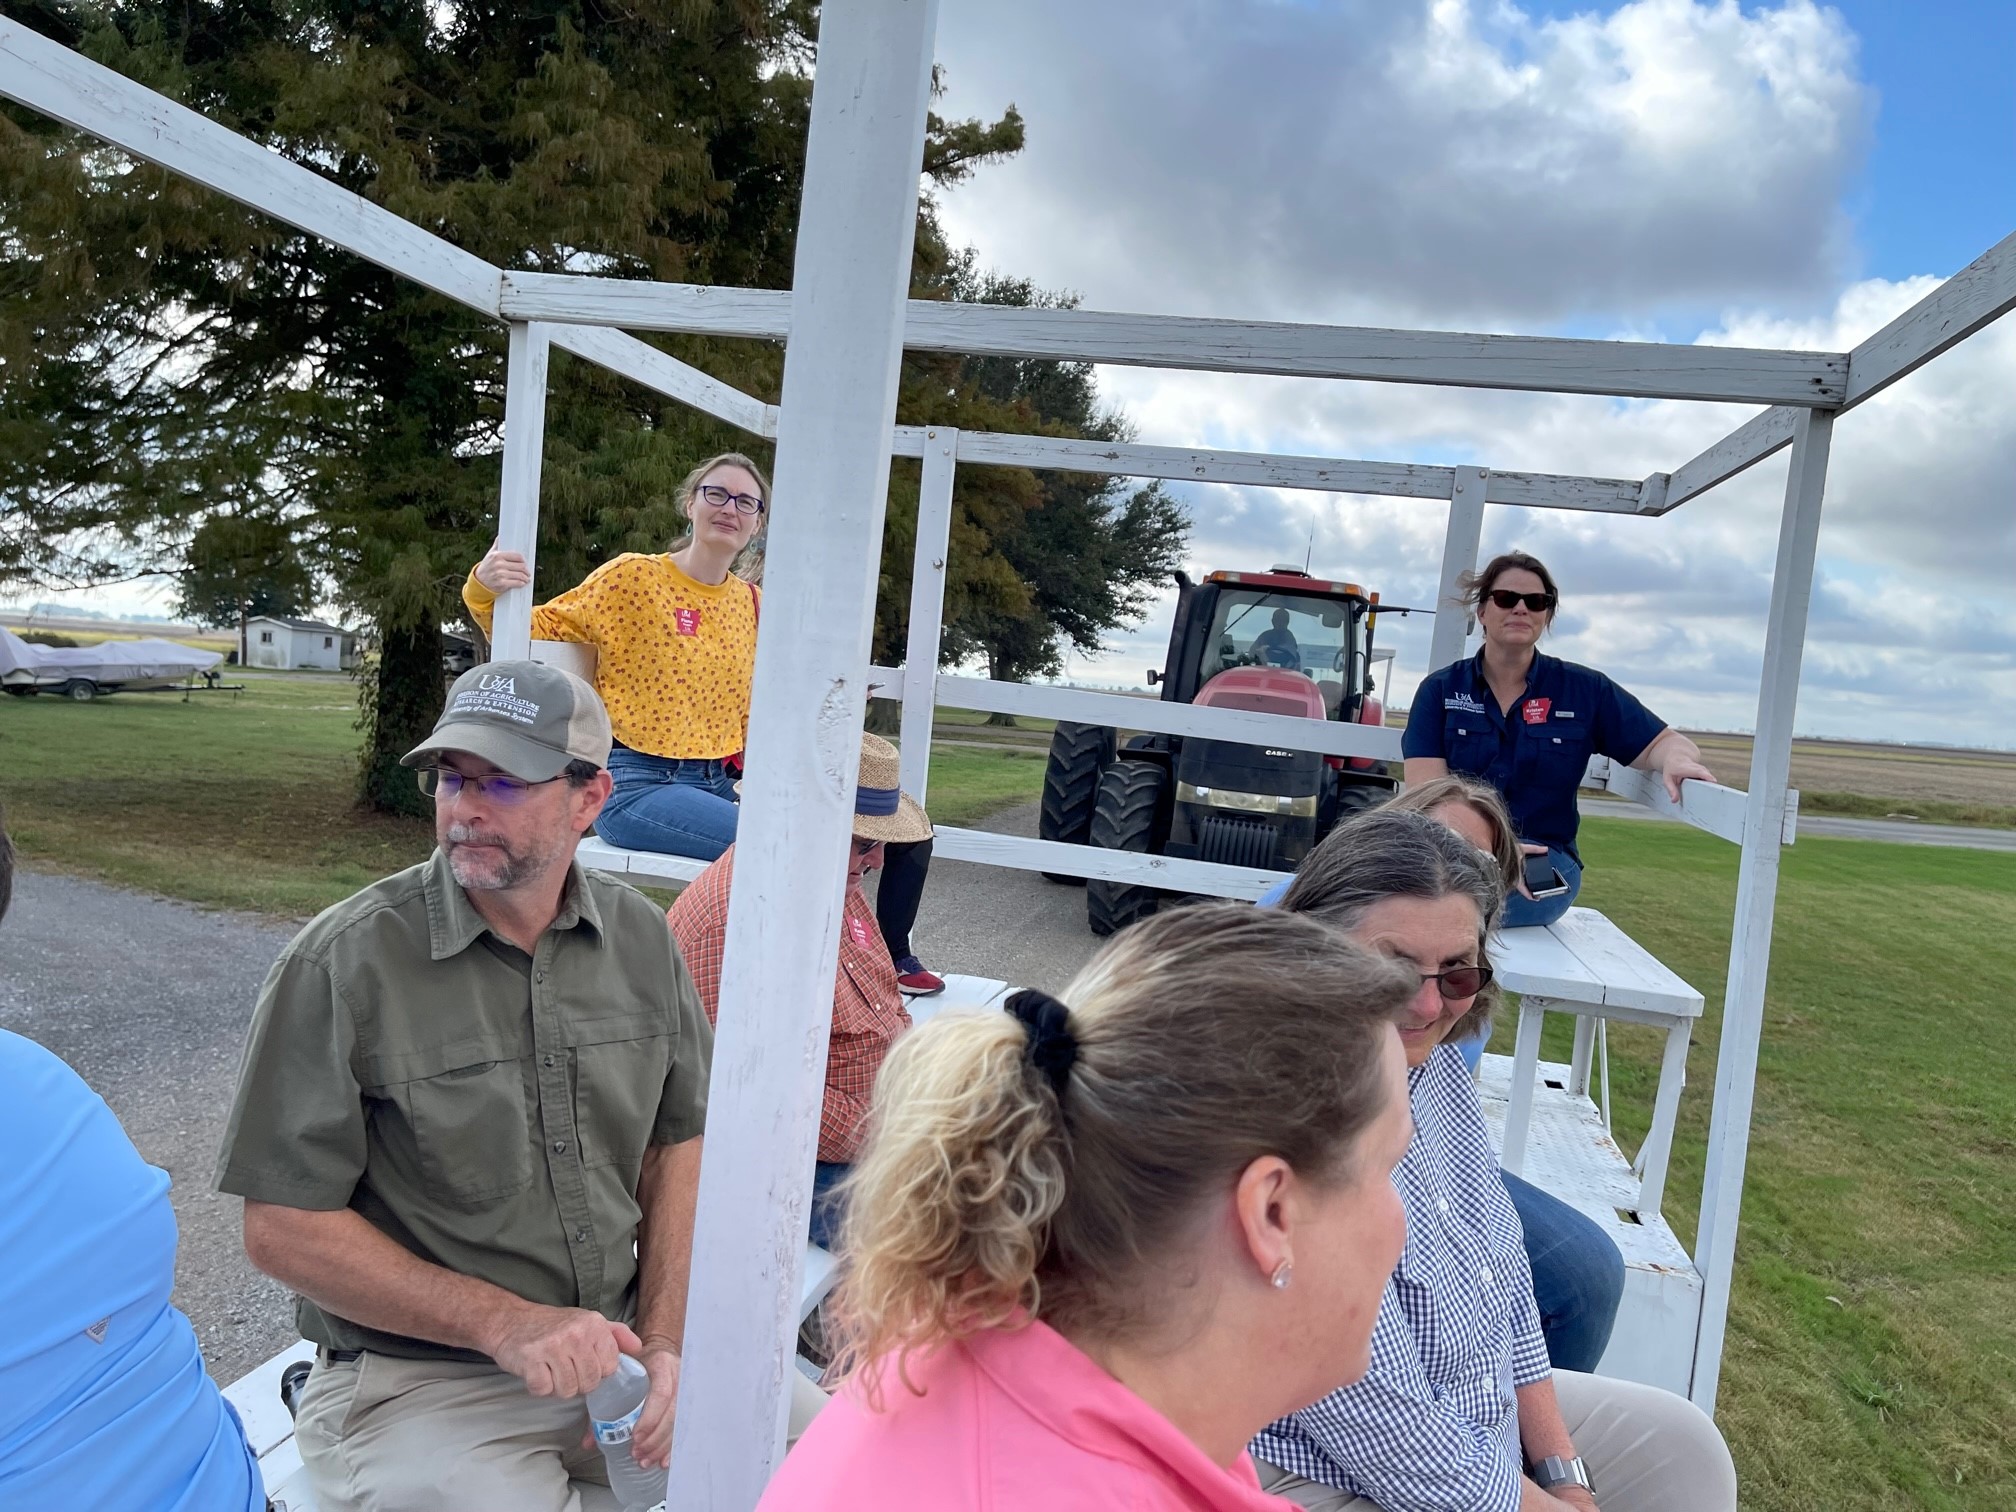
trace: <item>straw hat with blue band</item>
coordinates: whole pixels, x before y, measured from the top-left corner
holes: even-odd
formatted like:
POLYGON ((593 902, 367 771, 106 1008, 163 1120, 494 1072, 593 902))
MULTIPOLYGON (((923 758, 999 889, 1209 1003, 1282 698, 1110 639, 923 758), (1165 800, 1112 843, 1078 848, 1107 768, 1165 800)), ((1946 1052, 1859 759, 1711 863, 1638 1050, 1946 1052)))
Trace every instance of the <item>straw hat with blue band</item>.
POLYGON ((933 830, 925 811, 912 797, 900 791, 900 760, 897 750, 885 739, 865 732, 862 737, 853 834, 859 838, 894 843, 912 843, 932 838, 933 830))
POLYGON ((900 790, 900 759, 896 748, 880 736, 862 734, 852 834, 858 838, 889 843, 915 843, 933 838, 934 830, 923 808, 911 797, 900 790))

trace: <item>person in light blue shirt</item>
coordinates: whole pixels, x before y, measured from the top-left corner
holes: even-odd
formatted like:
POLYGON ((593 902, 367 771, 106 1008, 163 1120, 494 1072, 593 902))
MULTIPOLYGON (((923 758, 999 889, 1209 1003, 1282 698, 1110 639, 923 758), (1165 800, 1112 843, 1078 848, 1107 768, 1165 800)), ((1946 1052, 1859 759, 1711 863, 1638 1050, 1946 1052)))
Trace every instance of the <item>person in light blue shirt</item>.
MULTIPOLYGON (((167 1174, 145 1162, 103 1100, 59 1057, 23 1036, 0 1029, 0 1508, 25 1512, 264 1512, 267 1502, 259 1469, 234 1411, 206 1375, 193 1328, 170 1302, 177 1236, 167 1174)), ((0 915, 11 893, 12 849, 0 828, 0 915)))

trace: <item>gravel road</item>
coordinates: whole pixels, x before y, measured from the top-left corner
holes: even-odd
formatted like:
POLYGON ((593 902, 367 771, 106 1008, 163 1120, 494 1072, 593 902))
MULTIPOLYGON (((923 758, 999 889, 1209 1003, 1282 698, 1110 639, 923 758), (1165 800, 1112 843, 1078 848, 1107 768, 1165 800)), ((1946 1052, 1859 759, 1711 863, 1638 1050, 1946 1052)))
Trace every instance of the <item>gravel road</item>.
POLYGON ((228 1382, 296 1337, 288 1294, 245 1261, 239 1241, 239 1200, 214 1194, 209 1187, 247 1021, 265 973, 293 930, 271 921, 211 911, 67 877, 22 872, 11 911, 0 927, 0 1026, 35 1039, 66 1059, 108 1102, 145 1158, 169 1172, 180 1231, 176 1301, 193 1320, 214 1377, 228 1382))

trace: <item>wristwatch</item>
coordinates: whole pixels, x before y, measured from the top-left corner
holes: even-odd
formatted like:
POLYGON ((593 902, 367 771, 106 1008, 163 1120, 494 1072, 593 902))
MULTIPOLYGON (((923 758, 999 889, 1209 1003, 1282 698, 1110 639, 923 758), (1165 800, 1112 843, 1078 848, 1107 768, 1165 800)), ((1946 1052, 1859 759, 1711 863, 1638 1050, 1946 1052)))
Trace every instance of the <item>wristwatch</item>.
POLYGON ((1560 1486, 1574 1484, 1593 1494, 1593 1485, 1584 1462, 1580 1456, 1569 1459, 1551 1456, 1530 1467, 1531 1478, 1543 1490, 1551 1490, 1560 1486))

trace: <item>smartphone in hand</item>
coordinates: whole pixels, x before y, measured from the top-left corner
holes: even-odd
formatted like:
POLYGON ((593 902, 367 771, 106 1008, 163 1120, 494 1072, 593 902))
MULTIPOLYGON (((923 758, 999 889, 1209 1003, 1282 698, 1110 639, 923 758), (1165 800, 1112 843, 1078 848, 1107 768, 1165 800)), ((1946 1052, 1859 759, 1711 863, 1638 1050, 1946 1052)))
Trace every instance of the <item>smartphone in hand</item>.
POLYGON ((1524 860, 1524 880, 1528 891, 1534 899, 1539 900, 1564 895, 1568 890, 1568 885, 1555 868, 1546 854, 1526 856, 1524 860))

